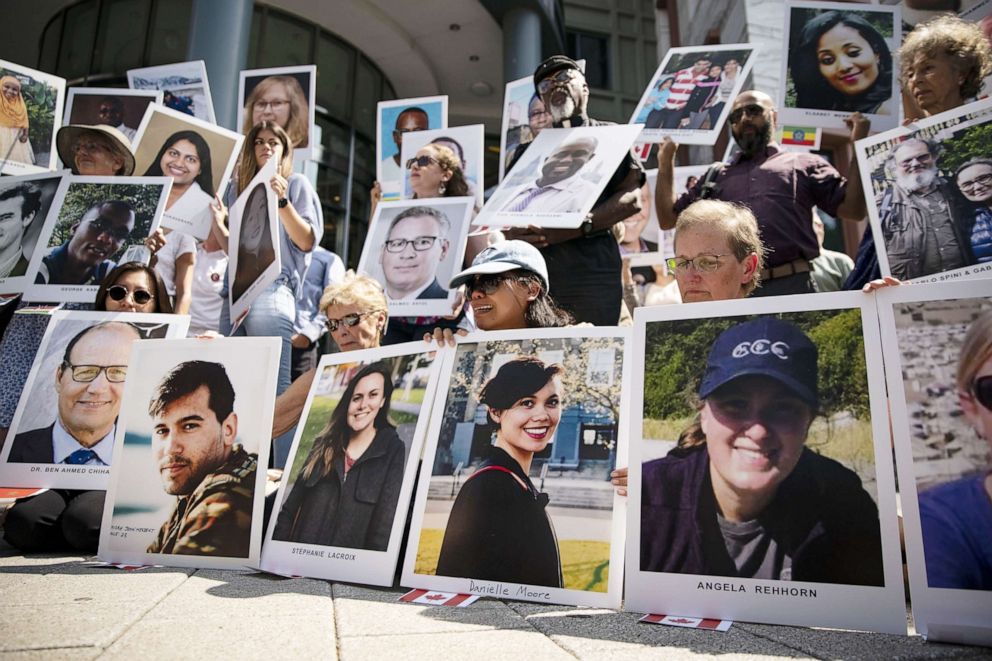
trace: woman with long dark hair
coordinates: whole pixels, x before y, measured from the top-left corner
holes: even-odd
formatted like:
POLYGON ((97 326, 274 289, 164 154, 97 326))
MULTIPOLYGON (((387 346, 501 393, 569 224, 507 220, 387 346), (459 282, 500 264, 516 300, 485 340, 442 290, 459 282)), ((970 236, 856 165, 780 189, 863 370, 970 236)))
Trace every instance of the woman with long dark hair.
POLYGON ((352 377, 325 427, 315 439, 300 474, 281 509, 273 535, 276 540, 340 547, 386 551, 403 477, 405 446, 389 419, 390 402, 393 390, 392 374, 388 363, 376 362, 365 366, 352 377))
POLYGON ((215 192, 213 180, 210 148, 202 136, 192 130, 183 130, 172 134, 164 143, 144 174, 146 176, 170 176, 173 181, 166 207, 167 211, 181 198, 188 194, 195 198, 202 198, 203 207, 208 207, 215 192))

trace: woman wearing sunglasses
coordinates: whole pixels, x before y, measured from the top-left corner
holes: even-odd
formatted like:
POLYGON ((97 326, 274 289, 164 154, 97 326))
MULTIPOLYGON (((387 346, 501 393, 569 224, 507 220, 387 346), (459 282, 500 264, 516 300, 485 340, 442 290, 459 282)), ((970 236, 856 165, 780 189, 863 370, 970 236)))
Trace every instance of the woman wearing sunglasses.
MULTIPOLYGON (((919 504, 928 587, 992 591, 992 472, 988 467, 977 474, 933 487, 919 494, 919 504)), ((979 438, 992 445, 992 312, 986 312, 973 322, 965 337, 959 356, 956 382, 960 407, 965 417, 979 438)))
MULTIPOLYGON (((61 490, 48 490, 36 496, 17 501, 8 511, 4 524, 4 537, 7 542, 25 552, 51 552, 68 548, 85 553, 96 553, 98 543, 105 493, 101 490, 61 490)), ((108 273, 99 286, 93 308, 100 311, 130 313, 172 313, 173 309, 160 276, 150 267, 138 262, 128 262, 118 266, 108 273)), ((20 372, 26 360, 29 369, 47 325, 47 317, 41 317, 45 322, 36 338, 20 338, 34 340, 28 351, 7 352, 11 347, 5 342, 0 349, 3 354, 5 371, 20 372)), ((13 411, 7 412, 9 400, 16 407, 18 396, 0 401, 0 413, 4 426, 0 439, 5 436, 13 411)), ((19 396, 27 372, 14 393, 19 396)), ((108 380, 114 381, 115 377, 108 373, 108 380)))

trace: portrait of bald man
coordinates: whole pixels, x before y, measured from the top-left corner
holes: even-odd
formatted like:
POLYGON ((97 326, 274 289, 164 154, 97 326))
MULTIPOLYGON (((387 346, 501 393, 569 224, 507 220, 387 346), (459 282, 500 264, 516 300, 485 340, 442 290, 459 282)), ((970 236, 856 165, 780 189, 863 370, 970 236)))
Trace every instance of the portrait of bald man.
POLYGON ((544 160, 537 178, 531 185, 524 188, 511 198, 500 210, 504 212, 525 212, 564 213, 580 211, 589 196, 591 182, 581 176, 582 170, 595 156, 598 140, 592 136, 568 137, 554 149, 544 160))

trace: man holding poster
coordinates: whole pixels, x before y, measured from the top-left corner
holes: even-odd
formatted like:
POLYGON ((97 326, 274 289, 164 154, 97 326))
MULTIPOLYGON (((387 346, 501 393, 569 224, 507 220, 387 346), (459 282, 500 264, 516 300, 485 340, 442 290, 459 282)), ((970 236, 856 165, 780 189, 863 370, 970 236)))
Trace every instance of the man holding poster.
POLYGON ((249 549, 257 455, 248 453, 237 443, 238 419, 234 409, 235 392, 224 366, 218 363, 195 360, 181 363, 168 372, 155 389, 149 407, 154 427, 152 436, 153 454, 166 493, 177 496, 176 507, 148 548, 147 553, 204 555, 222 557, 248 557, 249 549))

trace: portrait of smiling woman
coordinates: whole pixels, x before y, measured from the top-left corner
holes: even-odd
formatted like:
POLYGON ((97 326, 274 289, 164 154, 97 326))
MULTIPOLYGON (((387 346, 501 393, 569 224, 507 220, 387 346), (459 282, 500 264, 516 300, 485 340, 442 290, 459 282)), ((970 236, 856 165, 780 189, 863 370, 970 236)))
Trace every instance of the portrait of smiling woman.
POLYGON ((146 176, 170 176, 173 181, 166 207, 168 211, 181 198, 192 198, 197 208, 202 207, 201 213, 210 214, 209 207, 215 192, 213 181, 211 152, 207 142, 198 133, 188 130, 174 132, 165 142, 144 174, 146 176))
MULTIPOLYGON (((859 13, 831 10, 816 15, 804 24, 793 24, 788 57, 792 81, 795 87, 795 107, 822 110, 887 114, 892 112, 892 108, 883 105, 892 98, 892 54, 882 35, 876 27, 859 13)), ((794 8, 793 21, 803 11, 794 8)), ((892 21, 890 13, 878 15, 892 21)))
POLYGON ((436 575, 511 582, 560 588, 564 585, 557 537, 547 511, 548 497, 534 486, 529 474, 534 455, 544 450, 552 440, 561 418, 562 400, 559 364, 547 365, 536 357, 520 357, 504 364, 482 389, 477 399, 487 407, 487 417, 495 440, 480 468, 466 479, 452 506, 438 560, 436 575))

